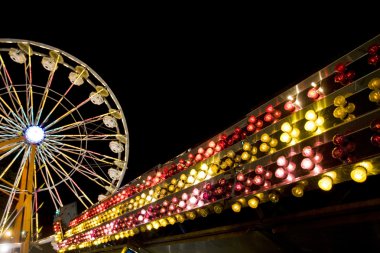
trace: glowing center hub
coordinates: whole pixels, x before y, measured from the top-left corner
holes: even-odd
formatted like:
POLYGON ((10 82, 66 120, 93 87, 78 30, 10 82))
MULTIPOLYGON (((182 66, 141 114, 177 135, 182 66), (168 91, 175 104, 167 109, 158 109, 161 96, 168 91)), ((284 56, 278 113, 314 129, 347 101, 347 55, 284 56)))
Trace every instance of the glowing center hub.
POLYGON ((37 144, 41 142, 44 138, 45 136, 44 131, 41 127, 37 126, 31 126, 27 128, 24 135, 27 141, 31 144, 37 144))

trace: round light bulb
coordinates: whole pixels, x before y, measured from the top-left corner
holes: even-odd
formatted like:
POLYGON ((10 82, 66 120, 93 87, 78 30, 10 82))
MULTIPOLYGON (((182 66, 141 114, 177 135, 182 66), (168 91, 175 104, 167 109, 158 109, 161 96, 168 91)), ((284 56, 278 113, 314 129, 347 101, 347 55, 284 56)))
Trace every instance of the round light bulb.
POLYGON ((318 126, 322 126, 323 125, 325 120, 324 117, 320 116, 319 116, 315 122, 316 125, 318 126))
POLYGON ((306 122, 304 127, 306 131, 312 132, 316 131, 317 127, 317 126, 314 121, 308 121, 306 122))
POLYGON ((259 198, 258 198, 255 196, 252 197, 252 198, 248 200, 248 204, 250 207, 254 209, 257 208, 260 201, 259 198))
POLYGON ((235 212, 240 212, 242 206, 240 202, 235 202, 232 206, 232 210, 235 212))
POLYGON ((280 137, 280 141, 285 143, 289 143, 291 141, 291 137, 288 133, 284 132, 286 133, 282 133, 280 137))
POLYGON ((317 119, 317 115, 314 110, 310 110, 306 112, 305 117, 307 120, 311 121, 315 121, 317 119))
POLYGON ((292 136, 290 137, 297 138, 298 138, 300 134, 300 130, 297 128, 293 128, 293 129, 290 134, 292 136))
POLYGON ((330 191, 332 189, 333 181, 331 177, 326 175, 324 176, 318 181, 318 185, 320 188, 321 189, 325 191, 330 191))
POLYGON ((265 143, 270 141, 271 139, 271 137, 266 133, 264 133, 261 137, 261 141, 265 143))
POLYGON ((367 171, 364 167, 360 166, 356 166, 351 172, 350 175, 353 181, 354 180, 356 182, 361 183, 365 182, 367 178, 367 171))
POLYGON ((282 131, 288 133, 292 131, 292 125, 291 127, 290 123, 286 122, 282 124, 281 129, 282 131))
POLYGON ((294 187, 293 187, 291 191, 293 196, 298 197, 302 197, 304 193, 304 187, 302 185, 298 185, 294 187))
POLYGON ((29 126, 25 131, 24 135, 26 139, 29 144, 38 144, 43 141, 44 137, 45 139, 45 135, 44 131, 41 127, 37 126, 29 126))

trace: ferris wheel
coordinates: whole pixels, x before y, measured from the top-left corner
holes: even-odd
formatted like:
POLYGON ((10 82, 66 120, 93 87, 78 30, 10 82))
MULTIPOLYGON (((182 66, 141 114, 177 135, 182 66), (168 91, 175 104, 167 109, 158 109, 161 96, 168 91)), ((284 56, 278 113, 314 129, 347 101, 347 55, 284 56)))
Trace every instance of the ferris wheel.
POLYGON ((127 167, 129 148, 128 128, 120 105, 110 87, 87 65, 71 55, 59 49, 36 42, 12 39, 0 39, 0 192, 6 200, 2 206, 3 210, 0 219, 0 239, 11 226, 21 230, 30 230, 28 237, 38 232, 38 210, 41 206, 40 195, 49 195, 56 211, 74 196, 86 209, 119 188, 127 167))

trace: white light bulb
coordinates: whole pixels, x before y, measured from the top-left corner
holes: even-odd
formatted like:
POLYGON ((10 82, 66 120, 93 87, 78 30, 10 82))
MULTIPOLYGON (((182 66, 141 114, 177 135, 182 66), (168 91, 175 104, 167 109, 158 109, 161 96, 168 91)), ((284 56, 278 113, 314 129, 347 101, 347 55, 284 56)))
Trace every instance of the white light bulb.
POLYGON ((41 127, 37 126, 31 126, 27 128, 24 135, 28 143, 29 142, 31 144, 37 144, 41 142, 44 139, 45 135, 44 131, 41 127))

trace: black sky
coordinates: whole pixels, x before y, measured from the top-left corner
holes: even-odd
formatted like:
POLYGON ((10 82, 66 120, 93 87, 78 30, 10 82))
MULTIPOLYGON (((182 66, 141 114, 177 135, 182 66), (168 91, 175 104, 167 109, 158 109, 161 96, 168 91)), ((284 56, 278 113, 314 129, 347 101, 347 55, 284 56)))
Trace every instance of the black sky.
POLYGON ((142 15, 135 19, 120 15, 110 18, 97 14, 90 18, 77 18, 73 16, 51 29, 44 21, 25 27, 16 26, 9 30, 3 29, 0 33, 0 37, 17 38, 41 42, 61 49, 75 56, 90 66, 105 80, 116 95, 123 108, 127 121, 130 137, 130 152, 129 169, 124 180, 126 183, 159 163, 164 163, 184 151, 219 133, 241 119, 248 113, 264 102, 306 78, 378 34, 380 30, 370 29, 368 25, 354 25, 346 23, 341 19, 328 21, 325 25, 316 23, 312 25, 307 22, 306 16, 296 18, 294 22, 285 22, 282 18, 269 23, 269 17, 262 19, 255 17, 255 13, 245 14, 223 12, 219 15, 193 13, 186 15, 159 15, 152 17, 148 14, 142 15))

